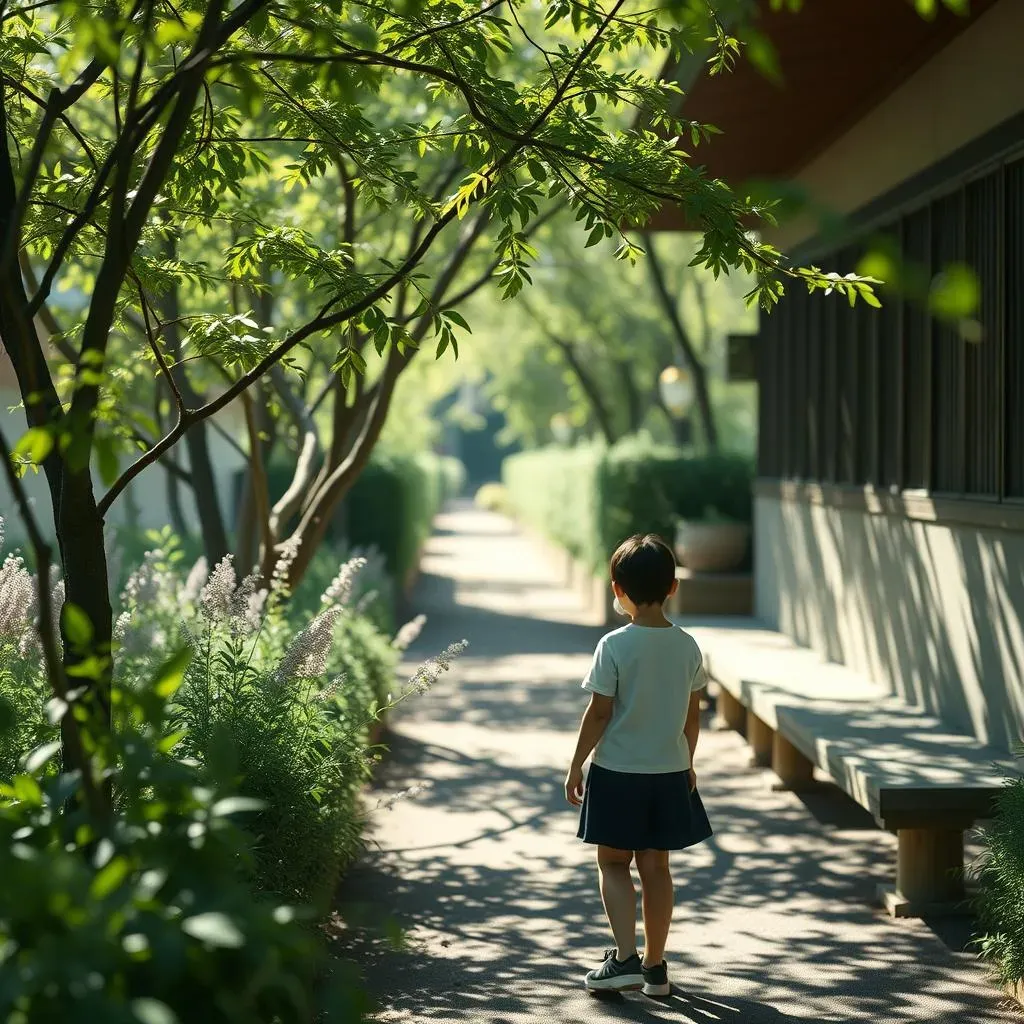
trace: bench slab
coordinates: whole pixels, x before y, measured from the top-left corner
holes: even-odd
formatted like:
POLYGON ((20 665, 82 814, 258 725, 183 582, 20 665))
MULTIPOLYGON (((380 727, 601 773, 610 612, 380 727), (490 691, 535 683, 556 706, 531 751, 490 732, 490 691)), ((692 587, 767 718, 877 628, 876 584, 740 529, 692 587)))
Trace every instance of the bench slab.
POLYGON ((1005 776, 1013 773, 1011 757, 953 730, 940 719, 905 704, 885 687, 844 666, 827 663, 815 652, 795 646, 788 638, 749 619, 741 625, 709 625, 688 627, 704 651, 709 675, 762 722, 785 737, 792 746, 869 811, 885 829, 969 826, 973 821, 988 816, 994 796, 1001 790, 1005 776))

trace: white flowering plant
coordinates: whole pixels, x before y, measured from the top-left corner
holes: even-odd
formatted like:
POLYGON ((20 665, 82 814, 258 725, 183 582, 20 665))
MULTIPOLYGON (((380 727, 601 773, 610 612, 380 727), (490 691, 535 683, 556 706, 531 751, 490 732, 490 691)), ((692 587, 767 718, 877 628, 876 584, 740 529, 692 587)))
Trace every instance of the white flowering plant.
MULTIPOLYGON (((390 638, 365 613, 380 591, 381 561, 370 552, 338 563, 318 596, 296 603, 287 586, 290 551, 287 547, 265 583, 252 574, 239 580, 231 557, 210 568, 202 557, 190 567, 181 545, 169 531, 148 535, 152 545, 127 577, 118 600, 114 640, 115 725, 120 730, 128 701, 116 697, 132 693, 182 647, 191 655, 181 684, 167 710, 176 737, 171 753, 226 777, 244 798, 260 800, 263 809, 246 822, 255 839, 250 882, 258 889, 324 912, 340 869, 359 850, 362 828, 358 793, 372 764, 371 727, 388 708, 421 689, 432 676, 431 662, 404 686, 395 677, 401 653, 422 629, 422 616, 390 638)), ((47 692, 38 651, 34 577, 18 554, 10 554, 0 569, 0 779, 11 779, 28 749, 57 735, 56 717, 47 715, 47 692)), ((52 583, 55 607, 63 600, 60 583, 52 583)))

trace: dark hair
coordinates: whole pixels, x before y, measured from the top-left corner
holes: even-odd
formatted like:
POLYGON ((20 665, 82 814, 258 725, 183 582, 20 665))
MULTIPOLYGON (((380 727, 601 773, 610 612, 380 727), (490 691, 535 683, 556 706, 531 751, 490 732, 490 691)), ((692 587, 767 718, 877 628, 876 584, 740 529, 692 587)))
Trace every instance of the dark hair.
POLYGON ((662 604, 668 597, 676 578, 676 561, 673 551, 662 538, 654 534, 638 535, 629 538, 620 545, 610 560, 610 572, 612 580, 620 586, 630 600, 637 605, 662 604))

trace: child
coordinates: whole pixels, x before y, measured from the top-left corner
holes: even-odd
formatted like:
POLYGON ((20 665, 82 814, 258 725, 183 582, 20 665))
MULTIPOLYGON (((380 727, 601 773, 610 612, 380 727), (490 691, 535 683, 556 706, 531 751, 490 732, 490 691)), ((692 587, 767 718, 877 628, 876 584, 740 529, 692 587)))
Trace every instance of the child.
POLYGON ((628 615, 631 623, 604 636, 597 647, 590 671, 582 686, 593 695, 581 722, 575 754, 564 784, 568 802, 582 808, 578 835, 585 843, 596 845, 602 898, 616 944, 600 968, 587 974, 585 984, 590 991, 643 990, 647 995, 662 996, 671 993, 664 956, 674 906, 668 851, 684 849, 708 839, 713 834, 697 790, 692 760, 699 733, 699 689, 705 685, 701 654, 695 640, 665 617, 663 605, 677 587, 674 552, 659 537, 637 535, 625 541, 612 556, 610 568, 617 609, 628 615), (630 867, 634 857, 641 882, 645 953, 642 962, 636 948, 636 897, 630 867), (583 764, 593 751, 593 758, 583 793, 583 764))

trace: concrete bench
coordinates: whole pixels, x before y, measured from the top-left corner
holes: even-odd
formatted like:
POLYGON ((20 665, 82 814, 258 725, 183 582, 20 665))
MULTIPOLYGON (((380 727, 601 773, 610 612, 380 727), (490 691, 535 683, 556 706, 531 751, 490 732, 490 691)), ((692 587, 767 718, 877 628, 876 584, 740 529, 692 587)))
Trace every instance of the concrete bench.
POLYGON ((753 749, 755 763, 772 767, 787 788, 798 790, 815 785, 814 772, 820 770, 874 816, 879 826, 896 833, 898 845, 895 887, 880 890, 884 904, 893 916, 920 916, 952 912, 964 905, 964 831, 989 815, 1005 774, 1013 774, 1009 758, 893 696, 886 688, 841 665, 826 663, 817 653, 796 646, 786 637, 748 620, 741 624, 690 628, 704 652, 709 676, 719 685, 719 715, 726 724, 745 733, 753 749))

